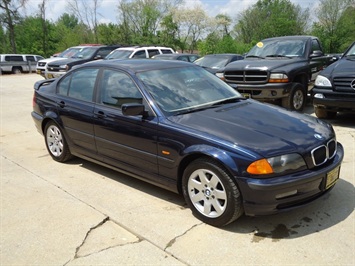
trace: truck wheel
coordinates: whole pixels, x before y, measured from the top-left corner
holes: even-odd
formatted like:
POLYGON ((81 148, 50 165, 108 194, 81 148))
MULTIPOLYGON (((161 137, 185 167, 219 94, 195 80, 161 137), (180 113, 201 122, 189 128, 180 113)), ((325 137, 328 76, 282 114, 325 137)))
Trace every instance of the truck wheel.
POLYGON ((194 216, 204 222, 216 227, 220 227, 228 224, 234 221, 244 213, 243 209, 241 195, 233 179, 222 166, 210 159, 205 158, 201 158, 192 162, 184 171, 182 182, 182 188, 184 197, 194 216))
POLYGON ((306 99, 306 94, 303 85, 299 83, 295 83, 292 88, 288 97, 282 99, 282 106, 287 109, 292 110, 298 111, 302 111, 305 105, 306 99))
POLYGON ((22 73, 22 69, 19 67, 13 67, 12 72, 14 74, 21 74, 22 73))
POLYGON ((329 118, 327 119, 335 118, 337 114, 337 112, 335 112, 327 111, 326 109, 317 107, 314 107, 315 115, 319 118, 324 119, 329 118))

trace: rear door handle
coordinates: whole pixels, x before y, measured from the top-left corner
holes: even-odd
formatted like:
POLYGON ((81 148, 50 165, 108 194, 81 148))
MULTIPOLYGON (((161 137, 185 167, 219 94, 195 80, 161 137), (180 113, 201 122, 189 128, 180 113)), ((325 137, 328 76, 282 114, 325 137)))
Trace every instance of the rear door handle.
POLYGON ((61 101, 59 102, 56 103, 60 106, 58 107, 64 108, 66 105, 64 101, 61 101))
POLYGON ((96 113, 95 111, 95 116, 98 118, 105 118, 108 116, 106 115, 105 114, 103 111, 97 111, 96 113))

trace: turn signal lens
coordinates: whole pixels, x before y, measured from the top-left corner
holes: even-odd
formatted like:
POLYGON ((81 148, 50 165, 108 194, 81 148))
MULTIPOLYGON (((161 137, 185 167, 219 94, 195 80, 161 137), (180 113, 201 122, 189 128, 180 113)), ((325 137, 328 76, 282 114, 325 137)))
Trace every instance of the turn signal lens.
POLYGON ((272 174, 273 172, 273 170, 269 162, 265 159, 261 159, 250 164, 247 169, 247 172, 250 174, 258 175, 263 174, 272 174))

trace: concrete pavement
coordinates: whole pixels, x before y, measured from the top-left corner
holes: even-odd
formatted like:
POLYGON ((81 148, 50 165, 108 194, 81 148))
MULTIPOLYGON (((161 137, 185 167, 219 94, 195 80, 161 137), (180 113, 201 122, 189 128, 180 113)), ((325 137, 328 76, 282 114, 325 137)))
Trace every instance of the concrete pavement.
MULTIPOLYGON (((146 183, 80 159, 76 159, 64 164, 53 161, 46 151, 43 137, 36 131, 30 114, 32 107, 33 83, 42 78, 36 74, 0 75, 0 92, 1 118, 0 122, 1 182, 0 186, 1 208, 0 265, 213 265, 355 265, 354 179, 355 175, 355 118, 350 115, 342 115, 331 121, 337 133, 337 139, 345 146, 345 156, 339 180, 334 189, 325 197, 305 207, 291 212, 265 217, 243 217, 222 229, 211 227, 194 218, 184 202, 183 197, 150 185, 146 183)), ((312 107, 305 111, 313 115, 312 107)))

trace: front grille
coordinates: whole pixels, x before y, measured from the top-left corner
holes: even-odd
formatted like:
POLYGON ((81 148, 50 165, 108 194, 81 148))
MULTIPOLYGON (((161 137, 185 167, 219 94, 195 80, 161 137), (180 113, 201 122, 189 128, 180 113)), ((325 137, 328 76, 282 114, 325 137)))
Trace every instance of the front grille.
POLYGON ((311 155, 314 166, 318 166, 323 164, 334 157, 336 153, 337 148, 337 144, 335 139, 332 139, 325 144, 317 147, 311 151, 311 155))
POLYGON ((244 83, 259 84, 266 83, 268 80, 268 72, 264 71, 253 70, 239 71, 232 70, 228 71, 225 71, 224 75, 227 82, 228 81, 236 83, 244 83))
POLYGON ((351 86, 352 81, 355 79, 355 77, 335 77, 333 81, 335 89, 335 91, 344 92, 354 93, 355 95, 355 88, 354 90, 351 86))
POLYGON ((38 65, 39 66, 43 67, 47 64, 43 62, 39 62, 38 65))

